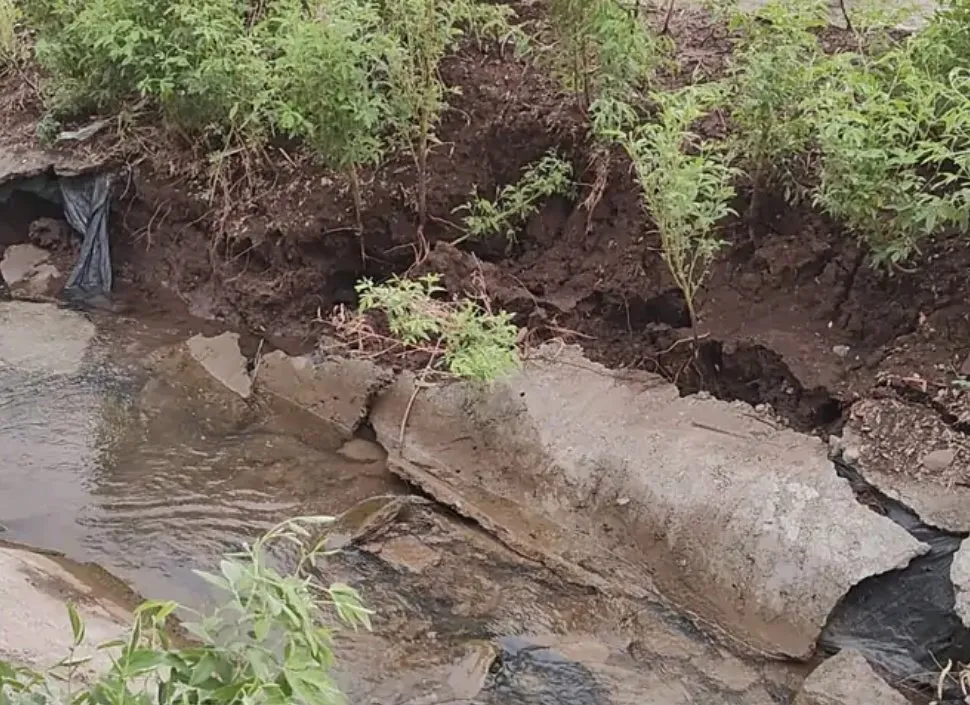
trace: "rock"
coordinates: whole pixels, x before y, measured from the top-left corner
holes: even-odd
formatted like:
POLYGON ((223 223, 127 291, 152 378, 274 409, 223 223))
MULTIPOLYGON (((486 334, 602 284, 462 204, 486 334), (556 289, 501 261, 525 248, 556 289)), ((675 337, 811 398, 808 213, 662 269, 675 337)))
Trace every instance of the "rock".
MULTIPOLYGON (((120 599, 106 593, 99 581, 83 579, 88 568, 56 557, 39 554, 3 543, 0 551, 0 659, 38 668, 51 666, 60 659, 67 656, 71 647, 72 635, 66 606, 69 601, 75 604, 85 624, 86 640, 76 656, 91 654, 94 645, 124 636, 131 622, 131 613, 120 599)), ((102 652, 92 663, 94 669, 109 665, 108 653, 102 652)))
POLYGON ((878 676, 861 654, 852 650, 843 650, 820 665, 805 681, 800 692, 795 698, 794 705, 886 705, 908 705, 907 699, 878 676))
POLYGON ((257 373, 257 382, 260 389, 282 398, 336 427, 347 436, 352 436, 367 414, 372 397, 390 382, 392 375, 390 371, 379 367, 372 362, 347 358, 330 358, 316 364, 309 356, 292 357, 279 350, 262 357, 257 373))
POLYGON ((951 449, 939 449, 931 452, 924 456, 921 462, 922 466, 927 470, 932 472, 945 470, 952 464, 955 459, 956 455, 955 451, 951 449))
POLYGON ((239 334, 227 332, 215 337, 209 338, 197 335, 188 340, 186 345, 190 354, 213 378, 243 399, 248 399, 251 395, 252 381, 247 370, 247 363, 239 348, 239 334))
POLYGON ((965 540, 955 555, 951 567, 951 579, 953 583, 955 592, 955 603, 954 608, 956 613, 966 626, 970 627, 970 548, 965 540))
POLYGON ((851 349, 848 345, 837 345, 832 348, 833 353, 837 355, 838 357, 843 358, 847 357, 851 349))
POLYGON ((438 563, 440 559, 440 554, 427 546, 418 538, 411 536, 398 536, 378 544, 377 551, 381 558, 391 564, 415 574, 419 574, 438 563))
POLYGON ((412 406, 402 448, 398 441, 403 417, 416 387, 413 375, 403 374, 375 402, 370 419, 394 472, 480 523, 521 552, 570 573, 577 579, 639 599, 650 596, 654 583, 674 604, 683 605, 757 650, 801 658, 811 654, 830 613, 849 589, 867 577, 903 567, 928 549, 897 525, 859 505, 847 481, 838 477, 820 440, 785 429, 770 428, 741 409, 719 401, 680 396, 676 387, 649 373, 614 372, 586 360, 577 348, 548 345, 536 352, 520 373, 486 387, 469 383, 449 383, 419 391, 412 406), (617 507, 619 498, 629 498, 629 505, 617 507))
POLYGON ((374 462, 383 461, 387 456, 386 450, 378 444, 367 440, 358 438, 353 438, 344 443, 337 451, 338 454, 350 460, 360 462, 374 462))
POLYGON ((48 252, 32 245, 22 244, 7 247, 0 263, 0 274, 7 284, 11 294, 15 298, 19 296, 38 297, 51 295, 56 285, 56 281, 61 275, 58 269, 47 262, 51 256, 48 252))
POLYGON ((86 317, 77 312, 59 308, 55 305, 12 301, 0 303, 0 367, 7 365, 25 371, 52 374, 73 374, 79 370, 95 333, 95 327, 86 317))
POLYGON ((67 222, 63 220, 44 217, 35 220, 30 223, 28 231, 28 238, 31 243, 47 250, 58 248, 67 248, 74 244, 80 245, 81 240, 67 222))
POLYGON ((960 374, 965 377, 970 377, 970 354, 964 360, 959 369, 960 374))

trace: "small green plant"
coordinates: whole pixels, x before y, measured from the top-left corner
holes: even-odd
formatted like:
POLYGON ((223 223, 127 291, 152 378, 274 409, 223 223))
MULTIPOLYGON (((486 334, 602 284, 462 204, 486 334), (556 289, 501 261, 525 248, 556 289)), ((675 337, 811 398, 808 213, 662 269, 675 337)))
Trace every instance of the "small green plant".
POLYGON ((644 204, 659 234, 663 259, 677 286, 683 293, 695 333, 697 322, 696 296, 716 255, 727 243, 717 235, 717 225, 733 212, 729 204, 734 195, 732 183, 735 173, 719 146, 702 139, 692 131, 692 126, 722 97, 719 86, 699 85, 669 93, 655 93, 652 98, 659 108, 658 122, 640 122, 632 108, 622 103, 607 101, 595 106, 593 127, 597 134, 620 144, 631 159, 641 188, 644 204))
POLYGON ((920 241, 951 225, 966 233, 970 216, 970 158, 966 149, 970 143, 970 77, 958 71, 942 79, 924 71, 917 60, 920 39, 915 40, 875 58, 844 57, 840 71, 831 78, 835 86, 818 94, 828 99, 817 108, 822 116, 817 137, 821 155, 818 183, 814 196, 817 205, 844 222, 870 245, 875 263, 895 265, 917 253, 920 241))
POLYGON ((662 61, 667 45, 658 37, 652 34, 640 17, 638 11, 632 11, 615 0, 554 0, 551 6, 551 21, 555 43, 551 50, 554 67, 567 89, 576 95, 584 109, 588 109, 599 97, 617 97, 628 101, 631 91, 647 86, 662 61))
POLYGON ((278 0, 273 7, 271 41, 279 55, 274 64, 274 87, 276 97, 273 118, 278 130, 302 139, 326 165, 347 174, 350 179, 358 231, 362 230, 361 216, 362 206, 358 172, 362 165, 377 163, 382 153, 382 138, 388 113, 387 101, 381 85, 386 80, 385 57, 392 48, 389 38, 382 32, 382 21, 376 5, 360 0, 335 0, 319 5, 316 21, 308 21, 302 0, 278 0))
POLYGON ((449 50, 453 49, 466 30, 481 39, 485 38, 502 39, 512 31, 509 22, 514 13, 508 6, 481 3, 476 0, 386 0, 381 9, 387 31, 394 40, 394 48, 387 56, 390 120, 394 134, 412 156, 417 172, 417 195, 419 259, 428 251, 424 233, 428 215, 428 158, 437 139, 435 133, 449 91, 439 74, 439 65, 449 50))
POLYGON ((345 702, 330 675, 333 662, 333 631, 331 615, 350 627, 370 627, 370 612, 363 607, 356 591, 343 584, 323 585, 317 576, 319 558, 325 554, 323 541, 313 533, 333 520, 325 517, 302 517, 279 524, 241 552, 224 558, 219 575, 199 574, 222 592, 226 602, 197 622, 184 626, 196 641, 180 647, 170 638, 165 622, 180 606, 173 602, 148 601, 135 610, 135 621, 127 638, 97 647, 110 656, 111 668, 90 678, 80 670, 91 657, 78 655, 85 638, 84 624, 74 608, 68 610, 75 643, 68 656, 46 673, 0 662, 0 705, 130 705, 134 703, 162 705, 248 705, 254 703, 294 703, 300 705, 336 705, 345 702), (268 550, 276 545, 298 548, 294 570, 285 574, 273 567, 268 550))
POLYGON ((513 323, 511 314, 505 312, 493 313, 472 300, 446 301, 434 298, 445 290, 439 286, 440 276, 429 274, 417 279, 393 278, 386 283, 379 285, 368 279, 361 280, 356 287, 360 297, 360 312, 379 310, 386 315, 391 335, 407 345, 429 350, 432 354, 431 364, 437 364, 439 357, 447 371, 457 376, 482 381, 490 381, 518 367, 517 330, 513 323))
POLYGON ((540 203, 551 196, 569 194, 573 187, 573 173, 571 164, 552 152, 535 163, 528 166, 517 183, 503 186, 494 200, 482 199, 475 194, 471 201, 459 207, 455 212, 466 212, 464 219, 466 233, 458 242, 466 239, 481 240, 496 236, 504 236, 510 248, 518 242, 519 227, 531 216, 538 212, 540 203))
POLYGON ((789 201, 801 195, 800 180, 796 163, 810 148, 814 133, 814 114, 808 104, 818 87, 819 66, 827 60, 815 34, 825 23, 826 3, 814 0, 795 2, 788 0, 775 0, 754 13, 739 11, 732 20, 732 28, 742 30, 742 39, 737 50, 730 80, 732 95, 729 104, 737 152, 749 177, 752 191, 750 213, 756 216, 761 192, 769 188, 781 188, 789 201))
POLYGON ((21 17, 20 9, 15 5, 13 0, 0 0, 0 71, 6 70, 11 65, 20 61, 22 52, 21 41, 17 34, 17 25, 21 17))

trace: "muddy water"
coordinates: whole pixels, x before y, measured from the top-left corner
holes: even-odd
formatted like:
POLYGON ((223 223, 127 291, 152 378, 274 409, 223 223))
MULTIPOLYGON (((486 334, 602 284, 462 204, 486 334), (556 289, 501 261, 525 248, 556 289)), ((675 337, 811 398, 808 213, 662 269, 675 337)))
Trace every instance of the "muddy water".
POLYGON ((784 666, 743 660, 658 603, 610 597, 573 583, 516 554, 479 529, 427 500, 407 496, 380 461, 353 462, 336 453, 342 439, 294 409, 264 400, 238 401, 213 392, 211 384, 159 362, 159 352, 186 339, 185 329, 118 318, 86 318, 35 305, 0 303, 0 519, 6 539, 63 552, 75 560, 97 562, 148 597, 172 598, 197 607, 209 597, 193 570, 211 568, 220 554, 284 516, 305 513, 337 514, 363 501, 340 528, 343 551, 329 563, 327 577, 355 584, 377 612, 374 633, 343 636, 339 645, 339 681, 353 702, 372 705, 502 704, 639 705, 714 702, 760 705, 784 701, 800 676, 784 666))
POLYGON ((353 463, 334 453, 340 439, 316 428, 311 432, 269 414, 258 423, 229 424, 220 430, 199 417, 179 386, 153 377, 142 364, 153 349, 185 338, 178 331, 140 326, 132 321, 103 321, 79 365, 72 371, 57 354, 32 355, 39 348, 29 329, 10 322, 3 329, 7 349, 4 358, 32 359, 33 370, 0 365, 0 524, 6 527, 4 538, 65 552, 76 559, 95 561, 125 579, 145 596, 174 598, 195 605, 207 594, 191 569, 211 566, 216 556, 288 514, 337 512, 365 496, 399 490, 380 464, 353 463))

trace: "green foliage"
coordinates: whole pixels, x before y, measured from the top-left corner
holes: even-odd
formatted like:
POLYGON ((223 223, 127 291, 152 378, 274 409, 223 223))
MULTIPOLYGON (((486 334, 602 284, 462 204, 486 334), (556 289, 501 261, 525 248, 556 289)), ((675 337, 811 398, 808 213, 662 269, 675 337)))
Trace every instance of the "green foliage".
POLYGON ((344 702, 330 674, 333 661, 332 615, 348 626, 370 628, 370 615, 353 589, 343 584, 324 586, 317 577, 316 561, 323 553, 322 541, 315 540, 313 530, 332 521, 324 517, 306 517, 281 523, 242 552, 223 559, 219 575, 199 574, 225 594, 225 603, 193 624, 184 625, 198 642, 183 646, 174 645, 166 630, 166 621, 179 606, 173 602, 147 601, 136 610, 134 624, 126 639, 100 645, 97 649, 111 655, 111 668, 90 679, 79 671, 89 658, 78 654, 85 637, 83 623, 74 607, 68 608, 73 637, 72 651, 47 673, 0 663, 0 705, 186 705, 238 705, 263 704, 332 705, 344 702), (276 544, 299 547, 294 571, 284 574, 270 565, 269 548, 276 544))
POLYGON ((417 203, 420 226, 422 231, 427 218, 428 157, 436 140, 435 131, 446 103, 447 89, 439 73, 439 65, 447 53, 454 48, 467 29, 481 41, 487 38, 502 40, 512 31, 508 21, 515 13, 507 6, 482 3, 472 0, 386 0, 382 8, 387 33, 393 38, 394 49, 387 54, 390 112, 389 117, 395 134, 412 156, 418 172, 417 203))
POLYGON ((528 166, 518 182, 502 187, 494 201, 481 198, 475 194, 472 200, 456 210, 469 213, 463 219, 468 238, 478 240, 504 235, 510 247, 517 243, 519 228, 531 216, 538 212, 540 203, 552 195, 568 195, 573 189, 573 172, 571 164, 563 160, 555 152, 550 152, 537 162, 528 166))
POLYGON ((394 277, 387 283, 378 285, 365 278, 356 287, 360 297, 360 311, 381 310, 386 315, 391 334, 409 346, 426 347, 433 343, 435 354, 439 351, 447 371, 460 377, 485 381, 490 381, 518 367, 517 331, 508 312, 494 314, 469 299, 449 302, 433 298, 445 290, 439 286, 440 277, 434 273, 415 280, 394 277))
POLYGON ((696 323, 695 299, 714 257, 726 243, 716 235, 717 224, 733 212, 728 204, 735 194, 731 183, 735 173, 718 147, 695 134, 691 128, 721 96, 717 86, 692 86, 675 92, 653 94, 659 109, 658 122, 640 122, 631 107, 615 102, 603 102, 594 107, 594 130, 598 135, 618 142, 630 157, 642 190, 644 204, 659 233, 663 258, 676 284, 684 295, 692 320, 696 323))
POLYGON ((655 36, 636 14, 615 0, 553 0, 551 7, 551 20, 556 41, 551 51, 554 67, 568 90, 577 94, 587 109, 597 98, 613 97, 629 101, 631 91, 647 86, 662 61, 668 45, 659 37, 655 36))
POLYGON ((970 157, 966 151, 970 141, 970 82, 967 75, 957 71, 942 79, 925 72, 914 59, 917 43, 908 43, 871 61, 845 59, 829 88, 821 92, 819 139, 822 156, 815 202, 862 236, 872 248, 876 262, 899 264, 918 250, 918 241, 952 225, 966 232, 970 215, 970 157))
POLYGON ((761 189, 769 186, 783 188, 788 201, 798 195, 798 174, 793 162, 809 150, 814 133, 814 114, 808 102, 818 87, 820 66, 827 61, 814 32, 825 24, 827 6, 824 0, 795 2, 775 0, 754 13, 737 12, 731 24, 744 32, 737 50, 730 80, 732 93, 729 105, 737 151, 753 185, 755 199, 761 189))
POLYGON ((22 47, 20 39, 17 34, 17 25, 20 19, 20 12, 13 0, 0 0, 0 70, 4 70, 10 65, 19 61, 22 53, 22 47))

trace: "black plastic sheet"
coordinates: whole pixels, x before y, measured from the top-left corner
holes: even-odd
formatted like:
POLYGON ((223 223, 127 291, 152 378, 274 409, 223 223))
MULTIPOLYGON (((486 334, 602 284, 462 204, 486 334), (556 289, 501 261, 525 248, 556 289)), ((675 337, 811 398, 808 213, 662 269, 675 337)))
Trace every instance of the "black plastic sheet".
POLYGON ((59 183, 65 217, 74 230, 83 237, 81 251, 64 289, 65 297, 75 299, 88 299, 95 296, 109 296, 112 286, 112 273, 108 229, 108 221, 112 178, 109 173, 60 178, 59 183))

